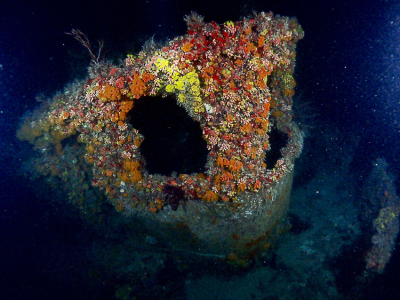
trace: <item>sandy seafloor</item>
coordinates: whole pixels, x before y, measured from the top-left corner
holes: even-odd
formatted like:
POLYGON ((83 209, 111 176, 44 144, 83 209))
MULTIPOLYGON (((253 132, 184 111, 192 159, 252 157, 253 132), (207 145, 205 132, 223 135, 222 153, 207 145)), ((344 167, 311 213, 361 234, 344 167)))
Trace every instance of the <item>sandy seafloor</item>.
MULTIPOLYGON (((340 271, 338 265, 341 255, 346 247, 354 244, 361 234, 360 225, 358 220, 359 210, 353 203, 356 188, 353 182, 342 174, 348 174, 348 165, 351 161, 350 153, 343 154, 340 168, 331 161, 317 167, 314 175, 309 177, 309 182, 302 184, 295 184, 292 194, 291 206, 289 212, 292 218, 293 227, 291 231, 280 238, 276 247, 273 266, 266 262, 266 267, 259 267, 246 274, 227 279, 206 275, 187 283, 186 291, 189 299, 201 299, 205 289, 209 290, 210 299, 336 299, 344 296, 341 292, 341 286, 337 284, 336 277, 340 271)), ((356 263, 351 267, 357 267, 356 263)))

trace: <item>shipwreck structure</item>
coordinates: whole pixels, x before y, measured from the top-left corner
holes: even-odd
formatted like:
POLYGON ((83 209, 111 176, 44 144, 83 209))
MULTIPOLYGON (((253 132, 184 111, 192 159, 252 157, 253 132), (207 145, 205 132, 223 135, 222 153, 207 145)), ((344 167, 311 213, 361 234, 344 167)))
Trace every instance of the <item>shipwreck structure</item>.
MULTIPOLYGON (((193 13, 186 17, 188 32, 160 46, 149 43, 136 56, 130 55, 119 65, 93 60, 87 79, 68 85, 64 90, 25 117, 17 133, 18 138, 32 143, 38 154, 30 163, 31 171, 39 176, 45 176, 55 188, 62 188, 68 200, 85 214, 101 221, 100 202, 108 202, 124 217, 136 224, 138 240, 151 236, 158 246, 167 249, 201 254, 222 255, 232 253, 245 256, 267 248, 273 235, 278 232, 289 204, 294 164, 302 149, 303 134, 292 120, 292 99, 296 82, 293 77, 296 43, 304 34, 296 19, 265 13, 258 13, 236 22, 229 21, 223 24, 203 22, 203 18, 193 13), (183 131, 175 142, 165 138, 165 127, 188 128, 188 124, 175 125, 160 123, 160 114, 152 114, 167 101, 173 104, 168 110, 180 110, 196 129, 183 131), (153 138, 160 139, 152 145, 148 141, 153 138), (197 134, 199 139, 192 139, 197 134)), ((174 118, 171 122, 185 122, 174 118)))

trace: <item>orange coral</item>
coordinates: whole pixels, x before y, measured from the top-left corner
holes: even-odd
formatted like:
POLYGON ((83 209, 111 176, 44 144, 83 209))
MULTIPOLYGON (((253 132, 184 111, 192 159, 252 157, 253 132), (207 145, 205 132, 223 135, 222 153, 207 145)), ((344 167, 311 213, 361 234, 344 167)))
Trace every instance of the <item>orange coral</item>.
POLYGON ((253 52, 257 49, 256 48, 253 43, 249 42, 250 43, 247 43, 245 51, 247 53, 253 52))
POLYGON ((181 48, 184 52, 189 52, 191 49, 193 45, 194 44, 189 43, 185 43, 181 48))
POLYGON ((229 197, 225 195, 222 195, 221 199, 225 202, 228 202, 229 201, 229 197))
POLYGON ((225 172, 225 170, 222 174, 221 180, 223 181, 230 182, 231 179, 233 179, 233 177, 232 173, 228 172, 225 172))
POLYGON ((131 172, 131 180, 134 184, 135 183, 139 181, 142 180, 142 174, 139 170, 135 170, 132 174, 131 172))
POLYGON ((252 30, 250 26, 248 26, 244 29, 244 33, 247 35, 251 34, 252 30))
POLYGON ((141 77, 142 77, 143 81, 146 83, 149 81, 154 79, 154 76, 152 74, 145 72, 144 72, 141 77))
POLYGON ((142 139, 140 138, 136 138, 133 143, 134 143, 134 144, 138 149, 140 145, 141 145, 142 141, 142 139))
POLYGON ((134 75, 131 82, 130 89, 131 92, 133 97, 137 99, 138 99, 143 95, 144 95, 147 89, 145 82, 140 78, 138 74, 134 74, 134 75))
POLYGON ((270 106, 270 103, 269 102, 263 105, 264 110, 260 115, 261 117, 266 118, 267 118, 270 106))
POLYGON ((88 144, 86 147, 86 150, 89 152, 87 153, 93 154, 95 152, 95 148, 92 144, 88 144))
POLYGON ((129 182, 130 180, 129 174, 126 172, 121 172, 118 174, 118 178, 122 181, 125 182, 129 182))
POLYGON ((260 36, 258 39, 258 47, 262 47, 264 44, 265 40, 263 36, 260 36))
POLYGON ((68 111, 64 111, 61 116, 63 119, 66 119, 70 117, 70 115, 68 111))
POLYGON ((241 192, 245 190, 246 189, 246 185, 244 183, 240 183, 239 185, 238 183, 237 190, 239 192, 241 192))
POLYGON ((142 174, 140 170, 139 171, 140 165, 138 161, 125 160, 124 163, 124 169, 130 173, 131 182, 134 183, 138 182, 138 181, 142 180, 142 174))
MULTIPOLYGON (((217 166, 223 168, 223 167, 228 170, 230 171, 237 172, 241 169, 243 165, 242 162, 234 159, 229 160, 225 158, 219 157, 217 159, 217 166)), ((226 175, 225 177, 226 179, 226 176, 230 177, 232 176, 226 175)))
POLYGON ((267 87, 264 81, 260 80, 256 82, 258 83, 257 84, 260 88, 261 89, 265 89, 267 87))
MULTIPOLYGON (((249 148, 245 148, 244 151, 245 154, 253 159, 255 159, 257 156, 257 152, 258 148, 254 147, 247 147, 249 148)), ((250 169, 252 169, 252 165, 249 165, 250 169)))
POLYGON ((119 89, 113 86, 106 84, 108 85, 105 85, 102 91, 98 94, 99 98, 105 101, 116 101, 120 100, 122 95, 119 89))
POLYGON ((86 162, 90 164, 94 164, 94 160, 93 156, 92 156, 88 154, 86 154, 85 157, 86 162))
POLYGON ((265 133, 268 129, 268 127, 269 121, 261 118, 259 117, 257 117, 255 121, 255 123, 260 127, 256 129, 257 133, 261 135, 265 133))
POLYGON ((239 59, 235 61, 235 64, 239 67, 243 65, 243 61, 239 59))
POLYGON ((163 200, 161 199, 156 198, 155 201, 155 203, 158 209, 161 210, 163 206, 163 200))
POLYGON ((266 85, 264 81, 266 77, 268 74, 268 72, 264 69, 266 68, 260 68, 257 72, 258 76, 258 80, 257 82, 258 86, 262 89, 266 88, 266 85))
MULTIPOLYGON (((125 120, 127 113, 132 109, 134 104, 133 101, 129 100, 130 101, 122 101, 120 106, 119 108, 119 112, 120 110, 118 117, 119 115, 119 122, 125 120)), ((120 126, 122 126, 121 124, 120 126)))
POLYGON ((233 160, 230 160, 228 165, 230 170, 234 172, 239 172, 240 170, 243 166, 242 162, 237 160, 231 159, 233 160))
POLYGON ((214 72, 214 69, 211 65, 210 67, 204 68, 203 77, 207 79, 207 78, 211 78, 213 76, 214 72))
POLYGON ((205 201, 209 202, 218 200, 218 195, 212 191, 210 190, 206 192, 205 195, 203 195, 202 199, 205 201))
POLYGON ((252 125, 249 123, 246 124, 240 127, 240 130, 244 133, 245 133, 249 134, 252 130, 252 125))
POLYGON ((219 156, 217 159, 217 166, 222 168, 224 166, 224 162, 223 158, 219 156))
POLYGON ((150 212, 155 213, 158 211, 155 203, 153 202, 151 202, 149 206, 149 208, 150 212))
POLYGON ((163 208, 163 200, 161 199, 156 198, 154 202, 150 202, 149 209, 152 213, 155 213, 159 211, 163 208))
POLYGON ((254 189, 256 190, 260 189, 262 184, 261 183, 258 179, 257 179, 255 183, 254 184, 254 189))

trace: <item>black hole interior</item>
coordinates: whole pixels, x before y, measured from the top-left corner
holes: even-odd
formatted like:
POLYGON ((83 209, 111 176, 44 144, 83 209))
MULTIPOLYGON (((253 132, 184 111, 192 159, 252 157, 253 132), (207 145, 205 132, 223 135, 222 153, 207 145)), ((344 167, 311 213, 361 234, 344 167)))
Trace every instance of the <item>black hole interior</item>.
POLYGON ((173 97, 145 96, 135 101, 134 107, 128 114, 130 124, 140 132, 145 138, 140 147, 140 151, 146 162, 146 170, 151 174, 170 175, 173 171, 179 174, 204 173, 208 153, 206 141, 202 137, 202 133, 199 122, 193 120, 183 108, 178 106, 175 99, 173 97))
POLYGON ((269 143, 271 147, 271 149, 270 150, 266 152, 265 161, 266 165, 269 170, 273 169, 277 161, 281 158, 282 158, 281 149, 287 146, 288 140, 288 134, 280 131, 274 126, 269 133, 269 143))

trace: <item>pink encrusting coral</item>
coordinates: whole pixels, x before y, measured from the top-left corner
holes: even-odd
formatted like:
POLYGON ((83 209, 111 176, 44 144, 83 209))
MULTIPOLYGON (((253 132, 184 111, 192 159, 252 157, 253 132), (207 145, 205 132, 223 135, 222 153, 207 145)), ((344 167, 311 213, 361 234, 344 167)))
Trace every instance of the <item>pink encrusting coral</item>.
POLYGON ((18 132, 18 138, 31 142, 40 151, 52 154, 53 159, 62 155, 63 150, 61 140, 77 134, 79 145, 84 145, 84 159, 91 167, 93 172, 92 185, 104 190, 109 200, 117 210, 128 213, 144 207, 155 213, 167 206, 178 209, 180 201, 171 199, 236 202, 242 192, 256 192, 278 182, 293 165, 302 148, 302 133, 291 123, 292 111, 291 107, 295 84, 293 73, 295 62, 295 43, 303 37, 303 31, 294 18, 275 16, 271 13, 259 13, 237 22, 227 22, 221 26, 215 22, 204 23, 202 18, 194 13, 186 17, 189 33, 174 39, 159 49, 148 47, 136 56, 128 56, 123 67, 97 62, 92 65, 88 79, 68 86, 63 94, 59 94, 25 119, 18 132), (209 151, 205 174, 184 174, 165 176, 148 174, 145 167, 146 162, 140 151, 140 146, 145 137, 126 120, 128 112, 135 109, 135 102, 146 96, 163 96, 172 95, 194 120, 198 121, 209 151), (266 168, 265 154, 270 148, 268 133, 272 124, 289 136, 288 146, 282 149, 283 157, 273 166, 266 168), (175 198, 164 191, 174 191, 175 198))

